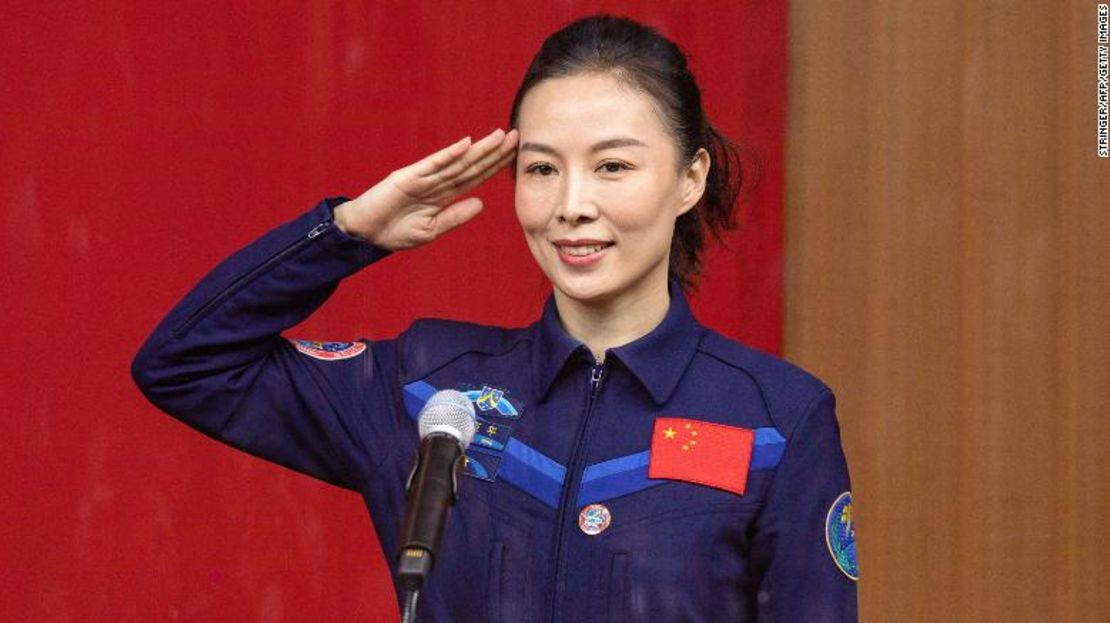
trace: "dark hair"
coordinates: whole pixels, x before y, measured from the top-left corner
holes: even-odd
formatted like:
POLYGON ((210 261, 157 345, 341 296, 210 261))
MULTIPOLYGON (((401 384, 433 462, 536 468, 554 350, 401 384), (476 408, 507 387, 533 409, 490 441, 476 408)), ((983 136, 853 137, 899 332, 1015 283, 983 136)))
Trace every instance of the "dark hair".
POLYGON ((548 37, 532 61, 515 96, 510 117, 510 127, 516 127, 522 100, 529 90, 543 80, 593 72, 606 73, 652 98, 667 129, 677 143, 680 171, 691 163, 700 148, 706 149, 712 159, 704 194, 695 206, 677 219, 671 245, 669 273, 688 291, 692 286, 701 266, 701 255, 707 230, 719 241, 723 232, 736 226, 733 210, 742 182, 740 161, 735 147, 708 122, 702 107, 700 90, 681 49, 655 29, 626 18, 598 14, 573 22, 548 37))

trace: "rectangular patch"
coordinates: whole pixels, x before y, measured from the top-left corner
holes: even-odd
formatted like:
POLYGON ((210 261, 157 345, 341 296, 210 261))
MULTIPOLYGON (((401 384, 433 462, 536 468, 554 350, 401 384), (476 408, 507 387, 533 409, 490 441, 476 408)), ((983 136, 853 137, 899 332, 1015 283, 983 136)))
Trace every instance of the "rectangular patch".
POLYGON ((689 419, 660 417, 656 419, 651 446, 648 473, 649 478, 680 480, 709 486, 741 495, 745 492, 754 438, 753 430, 689 419))
POLYGON ((473 477, 492 482, 495 480, 500 469, 503 457, 498 455, 467 450, 464 468, 464 473, 473 477))
POLYGON ((476 431, 472 443, 482 448, 495 451, 503 451, 511 433, 511 427, 505 425, 497 422, 490 422, 479 419, 477 423, 476 431))

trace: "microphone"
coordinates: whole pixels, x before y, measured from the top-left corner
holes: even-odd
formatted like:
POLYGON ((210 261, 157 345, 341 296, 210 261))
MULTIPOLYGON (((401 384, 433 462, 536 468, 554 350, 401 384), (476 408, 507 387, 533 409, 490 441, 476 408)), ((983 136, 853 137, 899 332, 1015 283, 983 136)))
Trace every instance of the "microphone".
POLYGON ((400 585, 408 591, 418 591, 431 570, 440 542, 448 510, 457 497, 457 480, 463 464, 465 450, 472 441, 476 427, 476 418, 472 402, 462 393, 452 389, 435 392, 419 413, 418 425, 421 442, 414 467, 407 484, 406 511, 401 531, 399 561, 397 574, 400 585))

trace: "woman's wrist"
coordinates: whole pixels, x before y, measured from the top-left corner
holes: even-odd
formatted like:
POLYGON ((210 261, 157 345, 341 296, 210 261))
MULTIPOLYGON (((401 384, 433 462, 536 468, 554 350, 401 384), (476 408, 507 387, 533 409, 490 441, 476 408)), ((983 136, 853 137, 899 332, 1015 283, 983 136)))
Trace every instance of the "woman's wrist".
POLYGON ((333 208, 333 219, 337 228, 345 234, 354 237, 361 237, 351 231, 347 218, 349 213, 350 200, 338 205, 333 208))
POLYGON ((379 240, 382 226, 373 218, 368 218, 367 207, 369 203, 364 196, 347 201, 333 208, 333 219, 337 228, 348 236, 393 252, 395 249, 379 240))

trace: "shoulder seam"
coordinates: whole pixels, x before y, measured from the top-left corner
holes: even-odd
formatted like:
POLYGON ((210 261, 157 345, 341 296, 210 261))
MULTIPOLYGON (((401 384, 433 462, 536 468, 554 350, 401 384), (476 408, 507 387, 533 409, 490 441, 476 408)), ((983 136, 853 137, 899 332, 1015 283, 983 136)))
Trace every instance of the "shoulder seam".
POLYGON ((767 414, 773 425, 778 429, 778 424, 776 420, 775 414, 771 408, 766 395, 766 391, 760 380, 746 368, 738 365, 704 349, 701 346, 701 342, 699 341, 698 352, 714 359, 728 366, 741 372, 749 378, 759 391, 760 398, 767 414))
POLYGON ((508 354, 514 350, 523 343, 532 341, 529 338, 515 340, 505 349, 496 351, 492 350, 485 350, 476 348, 462 351, 453 356, 432 368, 420 372, 418 378, 424 378, 437 372, 452 364, 461 357, 468 354, 479 354, 491 356, 503 356, 508 354))
MULTIPOLYGON (((802 387, 809 389, 802 396, 812 391, 814 396, 806 402, 799 421, 805 419, 806 409, 812 408, 813 402, 831 390, 821 379, 791 362, 727 338, 711 330, 707 330, 699 342, 698 351, 729 367, 744 373, 751 380, 758 390, 768 416, 775 428, 786 435, 786 430, 780 424, 780 420, 790 420, 789 413, 782 413, 772 407, 766 383, 748 365, 728 358, 726 353, 722 354, 712 351, 720 349, 705 346, 706 338, 721 340, 725 345, 748 351, 748 356, 757 357, 765 357, 781 368, 797 375, 802 387)), ((798 427, 797 421, 791 429, 798 427)))
POLYGON ((831 395, 832 391, 826 386, 822 391, 818 392, 806 405, 801 416, 792 429, 786 437, 786 447, 777 467, 772 472, 765 490, 766 494, 761 502, 759 510, 757 512, 757 516, 761 516, 766 508, 773 489, 778 480, 778 476, 781 470, 782 465, 786 460, 788 454, 794 446, 794 437, 799 428, 809 419, 816 410, 815 405, 827 395, 831 395))
POLYGON ((481 330, 501 331, 507 334, 513 333, 517 334, 505 340, 505 345, 501 348, 494 349, 480 345, 470 345, 441 362, 426 370, 415 371, 404 369, 401 381, 426 377, 448 366, 464 355, 474 353, 491 356, 503 356, 513 351, 523 343, 531 342, 532 338, 526 334, 522 328, 514 328, 508 329, 491 325, 480 325, 454 320, 434 318, 422 318, 413 322, 409 329, 402 334, 405 346, 402 350, 401 361, 407 364, 408 339, 413 327, 420 323, 439 323, 454 324, 475 327, 481 330))
MULTIPOLYGON (((386 380, 386 390, 390 396, 390 415, 397 421, 402 421, 405 415, 401 394, 399 373, 398 366, 394 365, 394 378, 386 380)), ((393 451, 386 451, 367 471, 364 482, 360 483, 360 491, 366 491, 389 459, 393 457, 393 451)), ((365 380, 365 365, 377 366, 372 341, 366 340, 368 344, 366 353, 367 361, 364 365, 364 373, 363 382, 359 384, 363 389, 363 415, 367 417, 374 416, 369 411, 370 401, 364 397, 369 385, 365 380)), ((390 346, 394 351, 395 361, 399 359, 400 348, 397 341, 393 340, 390 346)), ((379 371, 375 368, 370 374, 374 374, 379 371)))
POLYGON ((803 410, 803 415, 797 421, 787 437, 788 444, 793 439, 796 432, 811 416, 815 411, 815 405, 827 396, 832 396, 832 389, 825 387, 820 391, 811 399, 807 403, 803 410))

